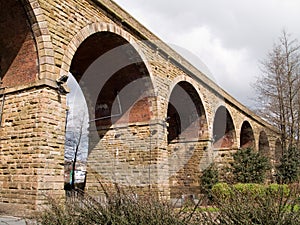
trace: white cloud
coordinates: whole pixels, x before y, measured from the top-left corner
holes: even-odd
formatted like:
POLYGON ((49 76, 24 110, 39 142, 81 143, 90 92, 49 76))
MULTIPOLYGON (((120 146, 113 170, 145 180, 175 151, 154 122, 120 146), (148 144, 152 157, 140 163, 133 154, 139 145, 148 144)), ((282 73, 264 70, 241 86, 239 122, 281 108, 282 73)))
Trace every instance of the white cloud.
POLYGON ((256 78, 261 73, 258 69, 259 61, 265 58, 269 50, 281 34, 282 29, 285 29, 295 37, 300 37, 299 20, 300 22, 300 0, 247 0, 243 1, 237 0, 229 0, 225 1, 213 0, 208 1, 204 0, 185 0, 183 4, 180 0, 166 1, 157 0, 145 1, 133 0, 129 1, 121 0, 115 0, 119 4, 150 30, 164 41, 188 49, 199 57, 205 63, 216 78, 217 83, 236 98, 246 105, 250 104, 248 97, 253 95, 253 91, 250 87, 250 82, 254 83, 256 78))
POLYGON ((183 46, 199 57, 199 58, 208 68, 212 75, 212 80, 213 80, 224 89, 236 94, 237 98, 242 101, 248 103, 245 95, 247 92, 251 95, 251 92, 249 84, 253 75, 258 73, 256 66, 257 62, 252 60, 248 49, 244 48, 236 49, 230 49, 223 46, 222 40, 212 34, 208 28, 204 27, 194 29, 190 32, 184 34, 173 38, 174 42, 178 45, 183 48, 183 46), (234 91, 236 86, 245 93, 241 95, 234 91), (245 68, 245 70, 241 72, 241 68, 245 68))

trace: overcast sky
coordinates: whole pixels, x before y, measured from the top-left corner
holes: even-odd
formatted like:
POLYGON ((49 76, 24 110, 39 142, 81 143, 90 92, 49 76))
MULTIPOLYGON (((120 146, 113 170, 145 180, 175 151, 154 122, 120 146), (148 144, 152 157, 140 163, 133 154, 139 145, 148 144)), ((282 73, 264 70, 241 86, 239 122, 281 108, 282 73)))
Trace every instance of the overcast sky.
POLYGON ((187 0, 183 1, 175 0, 115 0, 115 2, 128 12, 141 23, 165 42, 170 45, 175 45, 188 50, 197 56, 208 68, 216 83, 238 100, 247 106, 253 107, 253 101, 250 100, 254 93, 250 85, 256 81, 256 77, 260 76, 259 62, 264 59, 284 29, 295 38, 300 39, 300 0, 187 0))

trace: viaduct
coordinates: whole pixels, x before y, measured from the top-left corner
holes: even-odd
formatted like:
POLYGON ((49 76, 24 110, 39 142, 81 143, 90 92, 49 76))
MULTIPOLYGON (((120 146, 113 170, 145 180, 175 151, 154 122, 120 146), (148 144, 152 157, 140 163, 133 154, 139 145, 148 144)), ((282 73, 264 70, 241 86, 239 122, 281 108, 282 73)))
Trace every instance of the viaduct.
MULTIPOLYGON (((14 213, 18 209, 36 210, 45 200, 45 194, 64 196, 64 158, 67 114, 70 110, 66 98, 68 92, 74 91, 65 83, 70 73, 75 78, 83 93, 88 111, 88 146, 86 190, 96 194, 101 192, 99 182, 106 185, 117 184, 124 187, 130 186, 135 188, 137 195, 150 193, 170 199, 177 199, 190 194, 196 198, 199 193, 199 175, 211 162, 216 162, 220 168, 229 161, 231 152, 244 147, 251 147, 269 157, 274 163, 280 148, 280 140, 276 129, 257 116, 219 87, 211 80, 148 30, 116 4, 109 0, 0 0, 0 76, 1 80, 0 93, 0 208, 14 213)), ((81 109, 73 109, 74 114, 81 109)), ((74 151, 79 146, 75 143, 74 151)))

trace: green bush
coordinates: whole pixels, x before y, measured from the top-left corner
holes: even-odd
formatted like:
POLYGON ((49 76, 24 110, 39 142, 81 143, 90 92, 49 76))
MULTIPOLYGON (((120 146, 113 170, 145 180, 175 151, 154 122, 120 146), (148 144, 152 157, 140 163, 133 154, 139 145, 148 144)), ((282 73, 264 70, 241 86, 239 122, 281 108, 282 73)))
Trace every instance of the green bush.
POLYGON ((213 210, 204 212, 201 216, 206 218, 202 224, 209 225, 215 225, 219 224, 228 225, 236 224, 241 225, 252 225, 256 224, 271 225, 283 224, 292 225, 300 224, 300 215, 298 194, 300 188, 290 189, 285 185, 271 185, 249 184, 238 184, 234 185, 216 184, 212 190, 219 190, 219 195, 215 196, 214 203, 218 213, 210 213, 213 210))
POLYGON ((82 225, 97 224, 126 225, 130 224, 143 225, 178 225, 199 224, 202 217, 194 216, 196 209, 176 209, 166 202, 157 200, 156 198, 136 198, 132 193, 128 194, 121 192, 113 194, 107 194, 107 200, 101 202, 97 201, 93 198, 86 195, 76 198, 71 199, 71 201, 58 201, 54 199, 49 199, 49 206, 39 213, 35 219, 36 224, 45 225, 82 225))
POLYGON ((212 188, 212 196, 213 194, 214 198, 219 199, 224 199, 230 196, 231 192, 231 188, 230 187, 227 183, 219 183, 215 184, 212 188))
POLYGON ((215 198, 216 199, 224 199, 228 198, 232 195, 238 193, 242 194, 243 195, 251 195, 254 197, 264 198, 266 195, 270 195, 274 194, 275 195, 280 192, 282 192, 283 196, 287 197, 290 193, 290 189, 289 189, 288 185, 271 184, 267 185, 254 183, 249 183, 245 184, 241 183, 230 185, 226 183, 218 183, 212 187, 212 194, 215 198))
POLYGON ((251 148, 247 148, 245 149, 241 149, 234 153, 233 156, 234 161, 231 163, 234 180, 235 183, 263 183, 265 179, 266 173, 270 166, 268 159, 257 152, 254 152, 251 148))
POLYGON ((200 187, 201 193, 203 193, 211 202, 212 198, 212 195, 211 190, 214 185, 219 182, 218 170, 216 168, 214 164, 211 164, 209 167, 204 170, 200 179, 200 187))
POLYGON ((251 194, 255 196, 261 196, 265 194, 266 190, 266 186, 261 184, 253 183, 247 183, 245 184, 241 183, 237 183, 239 184, 235 184, 231 187, 235 190, 241 193, 247 194, 251 194))
POLYGON ((298 149, 294 148, 289 148, 283 155, 281 159, 280 158, 280 163, 277 167, 276 169, 277 171, 276 175, 277 177, 277 181, 280 183, 287 183, 285 184, 291 183, 297 180, 298 180, 300 172, 300 153, 298 149))
POLYGON ((266 186, 266 192, 268 192, 272 194, 277 194, 275 193, 282 192, 283 194, 283 196, 287 197, 290 193, 291 191, 288 185, 284 184, 283 185, 277 184, 268 184, 270 185, 266 186))

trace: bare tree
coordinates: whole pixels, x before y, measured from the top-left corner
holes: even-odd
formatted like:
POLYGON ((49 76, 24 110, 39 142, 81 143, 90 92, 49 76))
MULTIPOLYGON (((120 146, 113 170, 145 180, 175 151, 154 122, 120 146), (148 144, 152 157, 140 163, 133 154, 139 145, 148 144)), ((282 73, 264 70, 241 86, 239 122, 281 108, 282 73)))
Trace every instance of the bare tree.
POLYGON ((69 73, 68 85, 71 91, 67 95, 67 102, 68 108, 66 120, 65 158, 65 161, 68 166, 71 161, 72 168, 71 169, 72 173, 71 177, 71 189, 75 189, 75 173, 78 162, 86 162, 87 158, 88 151, 89 121, 88 111, 85 99, 81 90, 77 82, 73 76, 69 73))
POLYGON ((299 145, 299 121, 300 99, 299 82, 300 62, 300 47, 299 42, 295 39, 291 39, 290 35, 283 31, 277 43, 275 43, 272 49, 268 54, 265 60, 261 62, 262 68, 261 66, 262 75, 257 81, 254 86, 258 94, 257 101, 260 105, 258 111, 260 115, 273 124, 280 130, 283 149, 294 146, 299 145))

